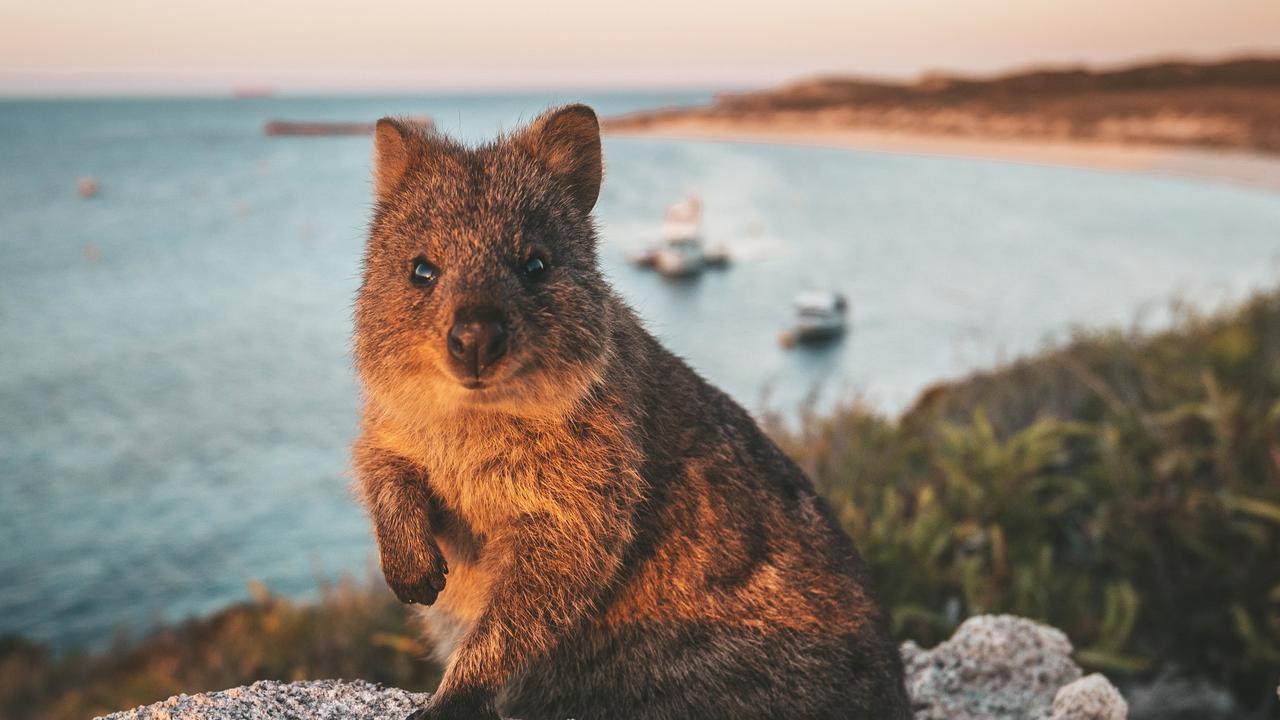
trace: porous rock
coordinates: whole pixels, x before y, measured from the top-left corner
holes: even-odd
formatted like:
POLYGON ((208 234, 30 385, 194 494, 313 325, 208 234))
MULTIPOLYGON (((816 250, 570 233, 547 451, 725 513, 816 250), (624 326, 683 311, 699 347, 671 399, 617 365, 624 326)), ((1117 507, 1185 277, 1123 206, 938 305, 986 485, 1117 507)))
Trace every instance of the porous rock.
POLYGON ((1060 691, 1081 679, 1082 671, 1071 658, 1072 647, 1066 636, 1059 630, 1018 616, 975 616, 963 622, 950 639, 927 651, 909 641, 902 646, 909 693, 917 720, 1027 720, 1105 717, 1124 717, 1124 709, 1120 715, 1089 715, 1084 703, 1093 703, 1098 680, 1107 685, 1121 702, 1118 692, 1102 677, 1064 695, 1060 703, 1054 702, 1060 691))
POLYGON ((105 720, 383 720, 402 718, 427 701, 429 696, 393 688, 387 688, 361 681, 320 680, 287 683, 272 681, 260 681, 251 685, 213 693, 175 696, 163 702, 105 716, 105 720))
POLYGON ((1093 673, 1060 688, 1056 694, 1052 705, 1051 720, 1124 720, 1128 714, 1128 705, 1117 689, 1101 674, 1093 673))

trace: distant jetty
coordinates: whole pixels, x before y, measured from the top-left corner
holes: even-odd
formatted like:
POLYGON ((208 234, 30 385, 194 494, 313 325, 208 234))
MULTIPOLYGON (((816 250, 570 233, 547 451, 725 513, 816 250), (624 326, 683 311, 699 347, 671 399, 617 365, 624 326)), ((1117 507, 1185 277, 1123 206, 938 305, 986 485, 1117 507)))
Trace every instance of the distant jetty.
POLYGON ((274 92, 271 88, 264 86, 245 86, 232 89, 232 98, 243 100, 247 100, 268 98, 274 96, 274 92))
MULTIPOLYGON (((264 134, 271 137, 280 136, 351 136, 372 135, 376 124, 372 122, 293 121, 283 120, 270 120, 264 127, 264 134)), ((408 119, 429 129, 435 127, 430 117, 416 116, 408 119)))

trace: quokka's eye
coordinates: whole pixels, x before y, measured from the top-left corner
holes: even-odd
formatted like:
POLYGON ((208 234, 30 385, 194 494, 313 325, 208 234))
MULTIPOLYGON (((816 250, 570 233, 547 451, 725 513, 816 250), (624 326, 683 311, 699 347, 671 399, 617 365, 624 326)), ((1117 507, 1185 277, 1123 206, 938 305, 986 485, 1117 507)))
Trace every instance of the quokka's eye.
POLYGON ((540 257, 535 255, 529 258, 525 263, 522 270, 525 277, 532 281, 537 281, 542 279, 546 276, 547 270, 547 263, 540 257))
POLYGON ((427 286, 432 284, 438 279, 439 271, 434 265, 422 258, 417 258, 413 263, 411 278, 412 283, 419 286, 427 286))

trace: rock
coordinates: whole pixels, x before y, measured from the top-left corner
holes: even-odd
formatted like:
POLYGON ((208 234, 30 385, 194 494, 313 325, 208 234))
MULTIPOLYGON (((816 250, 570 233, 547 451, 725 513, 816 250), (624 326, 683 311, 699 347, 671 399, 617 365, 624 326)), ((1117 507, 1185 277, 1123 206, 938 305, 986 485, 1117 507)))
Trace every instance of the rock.
POLYGON ((175 696, 163 702, 105 716, 105 720, 302 720, 400 720, 425 702, 430 695, 412 693, 393 688, 385 688, 362 681, 319 680, 289 683, 261 681, 245 687, 205 694, 175 696))
POLYGON ((1128 705, 1117 689, 1101 674, 1093 673, 1060 688, 1056 694, 1052 705, 1051 720, 1125 720, 1128 715, 1128 705))
POLYGON ((964 720, 970 718, 1022 720, 1124 720, 1129 712, 1123 696, 1103 675, 1095 674, 1082 678, 1082 671, 1071 658, 1072 646, 1062 631, 1020 617, 1006 616, 976 616, 962 623, 951 639, 927 651, 908 641, 902 649, 916 720, 964 720))
POLYGON ((1064 634, 1056 629, 1014 616, 975 616, 962 623, 951 639, 930 650, 922 650, 910 642, 904 644, 903 653, 907 671, 907 683, 917 720, 1014 719, 1049 718, 1058 690, 1082 677, 1081 669, 1070 659, 1072 647, 1064 634))
MULTIPOLYGON (((1085 677, 1070 657, 1072 648, 1064 634, 1053 628, 1013 616, 979 616, 964 621, 951 639, 927 651, 908 641, 902 648, 916 720, 1122 720, 1128 715, 1125 700, 1105 677, 1095 674, 1085 677)), ((427 701, 429 694, 417 694, 358 681, 325 680, 290 683, 263 681, 246 687, 200 695, 180 695, 158 704, 106 716, 107 720, 328 720, 398 720, 427 701)))

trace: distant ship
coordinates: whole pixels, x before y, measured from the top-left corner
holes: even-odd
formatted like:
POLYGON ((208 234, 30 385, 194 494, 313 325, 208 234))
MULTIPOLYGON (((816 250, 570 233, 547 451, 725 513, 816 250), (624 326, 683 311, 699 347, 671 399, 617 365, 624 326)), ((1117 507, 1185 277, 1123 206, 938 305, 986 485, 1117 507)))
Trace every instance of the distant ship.
POLYGON ((232 96, 236 99, 258 99, 274 96, 274 90, 265 86, 245 86, 232 89, 232 96))

